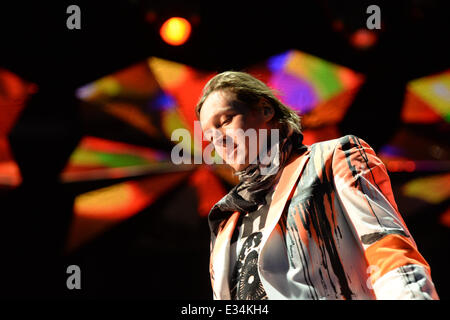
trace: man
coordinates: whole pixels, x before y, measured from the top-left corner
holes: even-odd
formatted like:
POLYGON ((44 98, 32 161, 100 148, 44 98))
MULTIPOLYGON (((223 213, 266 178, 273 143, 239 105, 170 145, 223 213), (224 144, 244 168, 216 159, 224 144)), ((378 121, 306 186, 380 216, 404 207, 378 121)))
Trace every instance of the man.
POLYGON ((212 208, 209 217, 212 238, 210 268, 214 299, 438 299, 431 277, 429 265, 421 255, 399 212, 393 196, 386 168, 369 145, 354 135, 304 146, 299 115, 278 100, 270 88, 249 74, 238 72, 225 72, 215 76, 206 85, 196 111, 206 137, 211 140, 218 153, 239 177, 240 183, 212 208), (262 131, 266 130, 279 132, 278 139, 271 138, 269 142, 269 158, 249 152, 253 144, 263 151, 265 143, 257 134, 256 140, 242 139, 242 133, 250 130, 262 131))

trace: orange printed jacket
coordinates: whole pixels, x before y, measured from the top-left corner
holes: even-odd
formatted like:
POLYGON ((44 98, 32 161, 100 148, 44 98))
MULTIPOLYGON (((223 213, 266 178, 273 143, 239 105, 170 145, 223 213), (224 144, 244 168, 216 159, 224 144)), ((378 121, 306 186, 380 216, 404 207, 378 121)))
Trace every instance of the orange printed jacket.
MULTIPOLYGON (((421 255, 397 208, 385 166, 366 142, 353 135, 348 135, 340 138, 309 145, 307 151, 286 166, 274 192, 261 242, 258 267, 259 276, 269 299, 439 299, 431 278, 429 265, 421 255), (284 213, 287 219, 280 219, 284 213)), ((230 299, 229 281, 230 271, 230 240, 240 213, 236 212, 221 222, 217 235, 212 234, 210 266, 211 282, 215 299, 230 299)))

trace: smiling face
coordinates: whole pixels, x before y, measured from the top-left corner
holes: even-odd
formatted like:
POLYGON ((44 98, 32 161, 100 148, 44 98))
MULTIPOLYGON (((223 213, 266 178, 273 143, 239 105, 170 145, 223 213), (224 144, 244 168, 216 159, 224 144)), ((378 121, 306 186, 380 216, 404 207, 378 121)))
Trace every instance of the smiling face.
POLYGON ((200 112, 200 121, 202 129, 206 138, 214 144, 215 149, 221 158, 236 171, 242 170, 255 160, 257 154, 248 151, 255 150, 259 150, 259 129, 265 129, 269 130, 272 128, 271 121, 274 115, 274 111, 271 106, 262 102, 260 106, 252 108, 237 99, 236 94, 227 90, 220 90, 210 93, 204 102, 200 112), (253 138, 246 138, 246 136, 253 136, 253 138))

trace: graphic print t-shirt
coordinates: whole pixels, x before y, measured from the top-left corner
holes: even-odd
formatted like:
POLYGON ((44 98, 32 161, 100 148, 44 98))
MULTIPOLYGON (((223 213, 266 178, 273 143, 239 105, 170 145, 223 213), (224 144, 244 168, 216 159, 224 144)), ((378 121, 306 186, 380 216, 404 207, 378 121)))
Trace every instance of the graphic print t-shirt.
POLYGON ((238 222, 231 241, 231 254, 230 258, 231 268, 231 275, 230 283, 231 299, 236 300, 263 300, 267 299, 267 295, 260 280, 258 272, 258 262, 260 247, 262 236, 262 232, 266 224, 267 215, 273 193, 273 189, 266 197, 267 204, 259 208, 253 212, 241 215, 238 222))

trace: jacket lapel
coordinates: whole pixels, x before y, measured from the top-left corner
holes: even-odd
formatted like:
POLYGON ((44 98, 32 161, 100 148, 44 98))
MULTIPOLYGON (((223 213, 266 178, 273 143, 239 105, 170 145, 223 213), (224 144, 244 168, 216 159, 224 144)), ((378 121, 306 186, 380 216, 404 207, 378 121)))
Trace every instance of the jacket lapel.
POLYGON ((309 159, 310 148, 309 145, 307 150, 284 168, 279 181, 275 189, 269 209, 266 226, 263 233, 260 256, 261 256, 266 242, 279 220, 289 198, 297 182, 308 159, 309 159))
POLYGON ((223 228, 218 233, 210 258, 210 270, 212 286, 215 299, 231 299, 228 280, 229 276, 229 268, 230 260, 229 262, 230 241, 238 219, 240 214, 239 212, 235 212, 230 217, 223 228))

